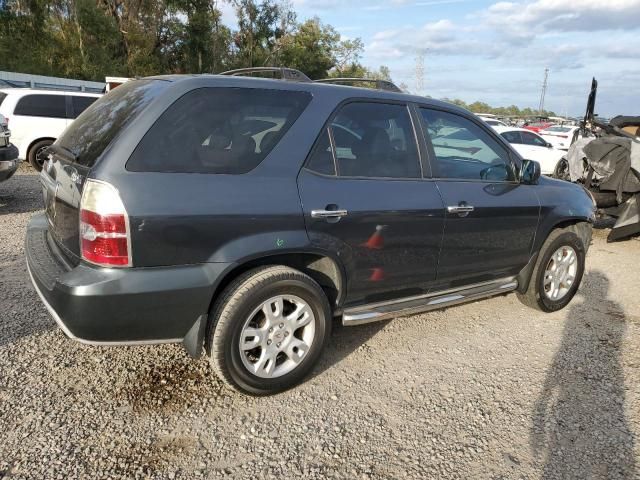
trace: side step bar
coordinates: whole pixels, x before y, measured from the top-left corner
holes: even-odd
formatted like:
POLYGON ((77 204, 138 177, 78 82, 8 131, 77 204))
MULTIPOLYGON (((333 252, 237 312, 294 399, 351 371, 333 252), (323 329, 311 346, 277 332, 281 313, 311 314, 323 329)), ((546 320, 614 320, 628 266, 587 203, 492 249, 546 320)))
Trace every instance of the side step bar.
POLYGON ((450 306, 512 291, 519 287, 515 276, 493 281, 480 283, 459 288, 396 300, 372 304, 345 309, 342 316, 342 322, 344 326, 353 326, 398 317, 406 316, 433 310, 445 308, 450 306))

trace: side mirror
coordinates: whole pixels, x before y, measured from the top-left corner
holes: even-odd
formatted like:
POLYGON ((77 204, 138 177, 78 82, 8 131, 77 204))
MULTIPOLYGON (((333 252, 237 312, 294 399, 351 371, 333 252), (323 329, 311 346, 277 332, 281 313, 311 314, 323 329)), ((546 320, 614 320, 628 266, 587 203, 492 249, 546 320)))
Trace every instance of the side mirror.
POLYGON ((521 183, 530 185, 537 184, 539 179, 541 175, 541 168, 539 162, 531 160, 524 160, 522 165, 520 179, 521 179, 521 183))
POLYGON ((547 142, 546 146, 548 147, 546 148, 553 148, 553 145, 551 143, 547 142))

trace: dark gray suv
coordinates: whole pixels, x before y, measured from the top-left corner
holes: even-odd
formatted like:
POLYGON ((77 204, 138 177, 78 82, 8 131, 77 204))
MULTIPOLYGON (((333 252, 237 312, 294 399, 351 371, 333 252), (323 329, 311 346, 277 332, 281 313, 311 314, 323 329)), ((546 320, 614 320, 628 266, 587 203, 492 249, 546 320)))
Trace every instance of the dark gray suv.
POLYGON ((67 336, 89 344, 114 345, 182 342, 193 357, 206 352, 216 372, 233 388, 255 395, 275 393, 299 383, 315 364, 329 338, 333 316, 341 318, 344 325, 354 325, 419 312, 513 291, 528 305, 546 311, 560 310, 571 300, 581 281, 594 218, 594 201, 582 187, 541 176, 537 163, 522 160, 498 134, 471 113, 447 103, 401 93, 310 82, 300 76, 289 81, 215 75, 155 77, 128 82, 92 104, 56 142, 41 174, 46 211, 32 218, 27 231, 27 261, 33 284, 49 310, 67 336))

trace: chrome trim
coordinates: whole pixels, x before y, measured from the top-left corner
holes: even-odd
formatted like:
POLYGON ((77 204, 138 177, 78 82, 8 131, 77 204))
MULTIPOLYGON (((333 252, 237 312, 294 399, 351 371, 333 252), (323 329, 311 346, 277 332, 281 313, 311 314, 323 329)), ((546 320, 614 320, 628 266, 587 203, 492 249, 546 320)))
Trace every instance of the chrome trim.
POLYGON ((74 335, 63 322, 57 313, 46 299, 35 281, 28 262, 27 263, 27 268, 32 284, 41 300, 50 314, 67 337, 86 345, 99 346, 126 346, 147 345, 171 343, 178 343, 183 342, 183 338, 152 340, 126 341, 92 341, 80 338, 74 335))
POLYGON ((343 209, 337 210, 311 210, 311 218, 336 218, 336 217, 340 218, 348 215, 348 211, 343 209))
POLYGON ((472 206, 465 205, 462 205, 458 206, 448 206, 447 209, 448 213, 455 213, 459 214, 464 213, 469 213, 474 211, 474 207, 472 206))
POLYGON ((396 317, 406 316, 433 310, 440 309, 458 304, 512 291, 516 289, 518 285, 516 277, 508 277, 502 279, 474 284, 462 287, 458 287, 448 290, 384 302, 381 302, 345 309, 342 315, 342 322, 344 326, 353 326, 396 317))

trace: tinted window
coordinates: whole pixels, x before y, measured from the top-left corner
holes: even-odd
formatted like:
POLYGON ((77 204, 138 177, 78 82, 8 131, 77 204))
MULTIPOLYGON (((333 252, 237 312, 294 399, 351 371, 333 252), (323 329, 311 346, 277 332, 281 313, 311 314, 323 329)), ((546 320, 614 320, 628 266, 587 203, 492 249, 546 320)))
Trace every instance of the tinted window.
POLYGON ((335 147, 335 154, 339 176, 366 177, 419 178, 421 174, 414 132, 407 106, 376 103, 350 103, 343 107, 333 121, 331 126, 335 147))
POLYGON ((66 101, 64 95, 32 94, 34 95, 27 95, 19 99, 14 110, 14 115, 32 116, 56 118, 66 118, 66 101))
POLYGON ((1 106, 3 101, 7 96, 7 94, 2 92, 0 92, 0 106, 1 106))
POLYGON ((442 178, 497 181, 507 181, 515 179, 515 172, 507 152, 491 135, 478 125, 462 116, 436 110, 420 109, 430 139, 436 156, 435 175, 442 178))
POLYGON ((505 132, 501 133, 501 136, 510 143, 515 144, 523 144, 522 139, 519 131, 508 131, 510 132, 505 132))
POLYGON ((327 175, 335 175, 335 169, 334 158, 329 139, 328 129, 325 129, 317 142, 306 167, 316 172, 327 175))
POLYGON ((521 132, 524 144, 542 147, 546 147, 547 145, 546 141, 544 140, 540 137, 532 133, 528 132, 521 132))
POLYGON ((100 155, 122 129, 136 118, 139 113, 147 106, 152 99, 166 88, 169 82, 157 80, 139 80, 125 83, 99 99, 88 108, 69 126, 58 140, 58 144, 70 151, 77 157, 77 163, 91 167, 100 155))
POLYGON ((78 116, 92 104, 97 100, 97 97, 76 96, 72 96, 73 115, 72 118, 76 118, 78 116))
POLYGON ((302 112, 311 99, 310 94, 303 92, 237 88, 201 88, 187 93, 170 106, 159 118, 143 138, 127 163, 127 170, 138 171, 236 174, 245 173, 256 167, 276 145, 302 112))

